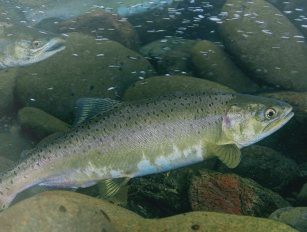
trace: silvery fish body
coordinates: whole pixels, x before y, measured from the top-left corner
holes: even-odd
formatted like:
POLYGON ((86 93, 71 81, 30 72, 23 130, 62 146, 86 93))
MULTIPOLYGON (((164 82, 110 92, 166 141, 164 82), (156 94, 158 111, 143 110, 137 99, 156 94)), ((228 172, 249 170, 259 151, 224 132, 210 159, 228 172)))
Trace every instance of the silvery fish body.
POLYGON ((5 0, 1 0, 7 3, 7 7, 18 6, 19 13, 24 15, 25 20, 27 20, 29 24, 34 24, 38 23, 43 20, 48 18, 52 18, 67 19, 76 17, 85 14, 90 11, 100 9, 114 13, 115 13, 123 17, 127 17, 133 15, 143 13, 156 8, 163 7, 173 2, 173 0, 153 0, 149 1, 139 0, 117 1, 103 0, 52 0, 32 1, 32 2, 21 0, 15 0, 11 1, 5 0))
POLYGON ((227 165, 234 168, 240 161, 240 148, 260 140, 278 129, 293 117, 292 107, 285 103, 276 100, 239 94, 187 94, 179 96, 170 96, 157 99, 132 103, 120 103, 107 112, 98 114, 86 122, 82 123, 63 136, 46 145, 39 146, 32 150, 30 156, 1 177, 0 192, 1 207, 6 208, 18 193, 32 186, 37 185, 64 187, 85 187, 93 185, 99 180, 125 177, 129 178, 162 172, 200 162, 214 154, 227 165))

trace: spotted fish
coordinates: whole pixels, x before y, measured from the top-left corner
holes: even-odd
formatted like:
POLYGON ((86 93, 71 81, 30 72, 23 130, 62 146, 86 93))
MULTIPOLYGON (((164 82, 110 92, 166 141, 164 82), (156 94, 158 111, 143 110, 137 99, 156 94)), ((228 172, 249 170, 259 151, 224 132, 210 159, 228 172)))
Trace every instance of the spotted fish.
POLYGON ((250 145, 264 138, 280 128, 293 117, 292 107, 286 103, 272 99, 240 94, 218 94, 198 93, 167 96, 155 99, 142 100, 138 102, 124 103, 106 99, 81 99, 78 103, 78 118, 75 127, 64 135, 47 144, 38 146, 29 152, 29 157, 18 164, 11 170, 2 175, 0 185, 0 205, 3 209, 9 206, 18 193, 34 185, 71 188, 88 187, 101 180, 105 180, 108 192, 112 194, 129 179, 134 177, 163 172, 203 161, 211 157, 215 156, 232 169, 239 164, 241 157, 240 148, 250 145))

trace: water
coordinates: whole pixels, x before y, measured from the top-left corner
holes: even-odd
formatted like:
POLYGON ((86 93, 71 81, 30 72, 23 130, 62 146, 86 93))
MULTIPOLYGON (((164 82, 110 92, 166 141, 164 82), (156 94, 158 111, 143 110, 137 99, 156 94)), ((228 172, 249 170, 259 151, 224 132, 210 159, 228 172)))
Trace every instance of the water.
MULTIPOLYGON (((307 108, 307 48, 306 44, 307 28, 307 3, 303 0, 280 1, 276 0, 199 0, 147 1, 67 0, 63 1, 35 0, 31 1, 17 0, 12 1, 0 0, 0 147, 1 171, 4 172, 28 157, 32 148, 47 145, 74 127, 77 100, 84 97, 109 98, 124 102, 147 99, 169 94, 194 93, 201 91, 232 92, 275 98, 291 104, 295 115, 284 127, 261 141, 242 150, 242 161, 236 169, 229 169, 218 160, 214 159, 195 165, 169 172, 130 179, 127 186, 122 186, 119 196, 109 199, 119 205, 146 218, 162 218, 200 210, 200 221, 190 213, 165 222, 157 221, 149 225, 139 221, 139 230, 151 228, 156 232, 167 228, 171 231, 216 231, 219 225, 213 224, 217 228, 208 226, 212 221, 205 219, 204 212, 218 212, 222 215, 207 214, 213 221, 220 217, 230 231, 238 223, 248 231, 255 231, 248 223, 236 218, 231 219, 224 213, 252 216, 260 230, 291 231, 288 227, 270 221, 268 225, 256 217, 268 218, 275 210, 289 206, 307 207, 307 148, 306 144, 307 108), (196 223, 189 225, 190 216, 196 223)), ((52 192, 48 195, 35 195, 52 189, 35 187, 18 196, 19 207, 13 206, 0 214, 0 221, 18 231, 30 231, 41 230, 40 226, 54 231, 66 229, 70 231, 83 230, 84 226, 90 231, 130 230, 125 225, 132 223, 128 219, 131 212, 105 205, 97 207, 86 195, 103 199, 104 187, 101 183, 92 187, 75 190, 82 196, 64 187, 65 193, 52 192), (27 217, 33 219, 22 225, 8 221, 10 209, 17 221, 27 217), (103 222, 90 213, 101 209, 108 213, 103 222), (38 207, 37 203, 27 200, 33 196, 42 196, 43 208, 38 207), (70 213, 74 219, 63 221, 59 213, 70 213), (113 223, 114 211, 120 211, 120 223, 113 223), (89 210, 80 214, 73 212, 71 207, 89 210), (54 205, 59 204, 57 208, 43 201, 47 196, 54 205), (44 214, 49 220, 39 224, 44 214)), ((302 221, 299 225, 289 219, 293 217, 301 220, 307 212, 303 210, 291 210, 296 213, 290 216, 279 214, 272 217, 302 231, 307 230, 302 221)))

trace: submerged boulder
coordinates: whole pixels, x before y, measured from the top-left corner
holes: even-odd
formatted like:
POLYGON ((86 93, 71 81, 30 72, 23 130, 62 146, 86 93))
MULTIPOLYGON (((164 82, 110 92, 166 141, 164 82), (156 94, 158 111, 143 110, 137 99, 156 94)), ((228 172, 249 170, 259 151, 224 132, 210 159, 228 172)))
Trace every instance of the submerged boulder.
POLYGON ((284 156, 280 153, 270 148, 262 146, 257 145, 253 145, 242 149, 242 159, 240 163, 236 168, 232 169, 227 168, 225 165, 221 164, 218 170, 224 172, 232 172, 244 177, 250 178, 263 186, 278 192, 280 191, 292 181, 300 175, 299 167, 293 160, 288 158, 284 156))
POLYGON ((37 25, 37 27, 56 33, 61 33, 82 32, 82 33, 94 36, 99 40, 111 40, 116 41, 131 49, 136 49, 138 46, 138 37, 131 24, 125 19, 123 19, 116 15, 102 10, 96 10, 94 11, 90 11, 84 14, 74 18, 59 22, 55 24, 53 18, 44 20, 37 25))
POLYGON ((254 83, 237 67, 223 50, 223 48, 209 41, 204 40, 198 42, 193 46, 192 51, 192 58, 193 64, 197 71, 198 76, 227 86, 239 92, 254 92, 258 90, 258 86, 254 83))
POLYGON ((234 174, 225 174, 204 170, 200 172, 200 176, 195 176, 192 180, 189 191, 191 206, 193 210, 197 211, 202 210, 228 213, 242 215, 265 217, 269 216, 272 212, 279 208, 289 206, 289 203, 276 193, 272 192, 272 191, 261 186, 252 180, 244 178, 234 174))
POLYGON ((190 93, 205 92, 211 93, 216 92, 230 93, 234 93, 235 91, 223 85, 211 81, 193 77, 189 76, 158 76, 149 78, 145 80, 138 81, 125 91, 123 98, 126 101, 139 100, 147 98, 152 98, 165 95, 172 94, 190 93))
POLYGON ((282 208, 277 210, 271 214, 269 218, 278 221, 289 225, 301 232, 303 232, 307 231, 307 207, 285 207, 287 208, 282 208))
POLYGON ((25 107, 18 111, 18 120, 20 124, 23 129, 28 131, 36 137, 36 138, 41 139, 45 137, 54 133, 60 132, 64 132, 68 130, 69 130, 70 126, 66 123, 51 115, 39 109, 32 107, 25 107))
POLYGON ((249 71, 251 75, 263 81, 285 89, 303 91, 307 91, 307 65, 307 46, 302 34, 298 30, 283 14, 272 5, 264 0, 258 0, 253 2, 242 0, 228 0, 225 4, 222 10, 224 16, 226 16, 220 27, 220 33, 227 49, 245 69, 249 71))
POLYGON ((154 74, 154 72, 149 62, 137 53, 126 48, 117 42, 111 41, 98 41, 93 37, 78 33, 70 33, 67 39, 65 50, 44 61, 20 69, 17 75, 16 92, 17 101, 23 106, 29 106, 39 108, 67 122, 71 122, 75 103, 80 97, 100 97, 119 98, 127 87, 141 78, 145 78, 154 74))
POLYGON ((108 232, 113 231, 125 231, 129 232, 146 231, 152 232, 161 231, 168 231, 172 232, 179 231, 202 231, 206 232, 227 231, 250 232, 261 232, 265 231, 276 232, 291 232, 297 231, 282 223, 266 219, 209 212, 193 212, 165 218, 161 219, 145 219, 126 209, 117 206, 108 202, 72 192, 56 191, 52 191, 39 194, 31 198, 18 203, 0 214, 1 231, 21 231, 25 232, 40 231, 84 231, 99 232, 104 231, 108 232))
POLYGON ((13 109, 14 93, 16 74, 16 69, 9 69, 5 70, 1 70, 0 73, 0 116, 6 115, 10 113, 13 109))
POLYGON ((176 37, 171 37, 152 42, 144 46, 140 50, 141 54, 145 57, 154 65, 156 69, 159 74, 182 75, 187 75, 192 74, 193 70, 192 71, 191 56, 191 50, 196 41, 192 40, 188 40, 176 37))

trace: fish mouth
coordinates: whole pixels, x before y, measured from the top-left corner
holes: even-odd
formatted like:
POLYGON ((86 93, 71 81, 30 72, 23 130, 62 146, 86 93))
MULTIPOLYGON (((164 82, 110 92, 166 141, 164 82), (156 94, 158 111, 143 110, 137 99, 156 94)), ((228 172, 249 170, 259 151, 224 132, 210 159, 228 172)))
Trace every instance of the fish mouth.
POLYGON ((57 52, 64 49, 65 47, 65 40, 64 40, 60 38, 54 38, 52 39, 43 46, 40 49, 41 52, 49 53, 50 52, 55 52, 55 51, 57 52))

